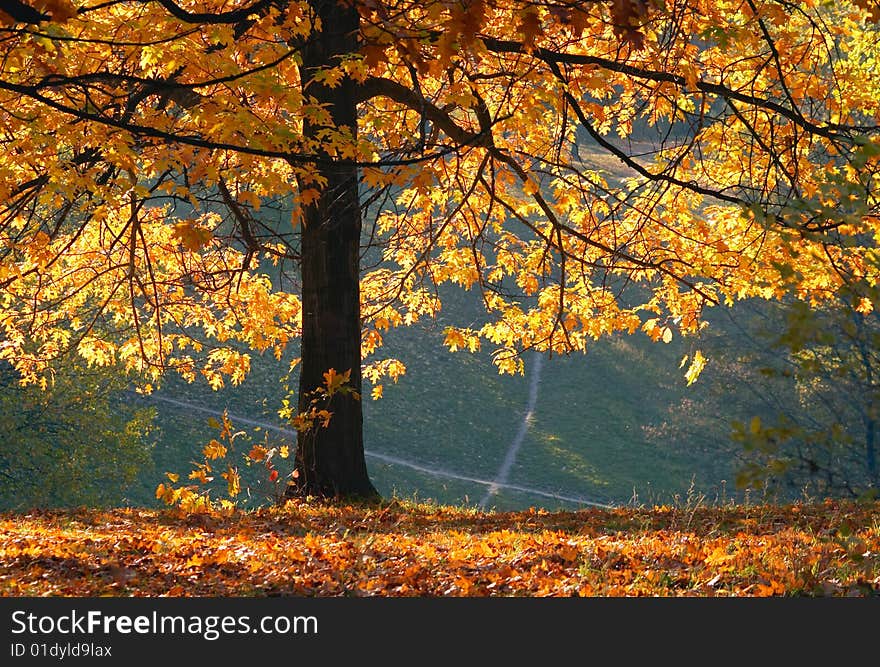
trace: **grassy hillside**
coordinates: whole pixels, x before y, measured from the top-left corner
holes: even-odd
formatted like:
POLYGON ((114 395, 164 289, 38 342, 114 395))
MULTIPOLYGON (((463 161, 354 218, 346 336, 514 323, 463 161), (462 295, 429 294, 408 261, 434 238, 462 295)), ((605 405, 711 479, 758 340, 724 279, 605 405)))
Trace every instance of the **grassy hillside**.
POLYGON ((406 596, 880 596, 880 524, 877 505, 829 502, 813 505, 730 505, 707 507, 687 505, 565 512, 530 511, 487 514, 466 509, 395 502, 364 507, 298 504, 223 517, 202 515, 180 516, 162 510, 88 510, 0 514, 0 596, 406 596))
MULTIPOLYGON (((683 396, 704 390, 699 384, 686 388, 679 362, 687 349, 680 340, 668 345, 653 343, 640 333, 628 339, 598 342, 587 355, 545 357, 541 366, 536 405, 525 437, 505 484, 488 505, 504 511, 543 506, 548 509, 585 507, 587 502, 618 504, 635 499, 666 502, 691 492, 716 499, 727 484, 732 489, 734 461, 719 451, 692 450, 683 442, 659 442, 646 436, 645 427, 661 422, 683 396)), ((406 363, 408 373, 395 385, 385 385, 385 397, 375 402, 365 397, 365 437, 370 474, 382 495, 477 506, 493 480, 524 419, 533 364, 527 357, 525 376, 499 376, 491 362, 490 351, 449 353, 441 344, 444 319, 390 334, 386 350, 406 363)), ((158 477, 164 471, 186 472, 205 442, 215 435, 205 412, 165 402, 163 397, 257 421, 281 425, 276 413, 284 392, 280 380, 287 367, 269 358, 256 358, 251 376, 240 386, 216 391, 171 379, 151 403, 158 409, 159 446, 156 452, 156 470, 145 476, 132 500, 133 504, 151 504, 158 477)), ((465 293, 448 303, 446 317, 459 319, 473 307, 465 293)), ((265 433, 240 420, 237 424, 261 440, 265 433)), ((271 438, 285 440, 285 436, 269 431, 271 438)), ((716 434, 720 441, 726 441, 726 432, 716 434)))

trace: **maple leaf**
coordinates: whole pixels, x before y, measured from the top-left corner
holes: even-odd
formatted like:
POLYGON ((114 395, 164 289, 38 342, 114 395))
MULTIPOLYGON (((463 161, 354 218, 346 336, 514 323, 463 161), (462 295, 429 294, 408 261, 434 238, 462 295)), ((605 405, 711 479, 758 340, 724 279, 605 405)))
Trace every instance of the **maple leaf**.
POLYGON ((308 206, 312 204, 320 198, 320 192, 312 187, 307 189, 303 190, 299 193, 299 201, 301 206, 308 206))
POLYGON ((870 299, 866 298, 861 298, 858 302, 854 309, 857 312, 866 315, 870 314, 874 308, 873 303, 870 299))
POLYGON ((628 44, 635 50, 641 50, 645 48, 645 36, 638 28, 623 28, 620 33, 621 38, 623 42, 628 44))
POLYGON ((340 375, 335 369, 331 368, 329 370, 323 373, 324 382, 328 396, 331 396, 343 389, 348 383, 350 379, 351 372, 350 368, 340 375))
POLYGON ((611 15, 616 29, 626 27, 639 25, 647 15, 648 11, 648 3, 644 0, 612 0, 611 5, 611 15))
POLYGON ((268 450, 266 447, 259 445, 254 445, 248 454, 248 458, 256 462, 260 462, 266 459, 268 454, 268 450))
POLYGON ((196 252, 209 244, 213 237, 212 232, 206 228, 200 226, 192 221, 186 220, 174 224, 174 235, 180 242, 185 247, 192 252, 196 252))
POLYGON ((611 14, 615 33, 626 43, 630 44, 636 51, 644 48, 644 35, 639 28, 648 13, 648 3, 644 0, 613 0, 611 4, 611 14))
POLYGON ((208 476, 208 470, 204 468, 201 468, 196 470, 191 471, 189 475, 189 479, 197 481, 203 484, 208 484, 213 478, 208 476))
POLYGON ((215 439, 211 439, 205 446, 203 449, 203 453, 206 459, 217 459, 225 457, 228 449, 222 443, 215 439))
POLYGON ((524 46, 529 50, 534 46, 536 38, 543 33, 540 16, 534 8, 528 8, 522 13, 517 30, 521 33, 524 46))

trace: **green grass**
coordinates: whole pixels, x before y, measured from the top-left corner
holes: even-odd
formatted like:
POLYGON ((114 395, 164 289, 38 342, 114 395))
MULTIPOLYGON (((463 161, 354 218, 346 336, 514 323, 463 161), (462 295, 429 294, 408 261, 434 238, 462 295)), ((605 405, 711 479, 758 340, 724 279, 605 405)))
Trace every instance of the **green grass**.
POLYGON ((588 355, 557 358, 544 364, 544 375, 537 403, 535 419, 511 477, 511 482, 577 491, 582 495, 619 502, 628 500, 634 492, 672 495, 686 491, 695 477, 698 486, 707 493, 733 475, 732 461, 720 465, 714 455, 692 451, 678 443, 655 442, 646 436, 643 427, 661 421, 666 413, 685 393, 703 391, 699 384, 687 389, 676 364, 682 355, 680 346, 656 344, 634 338, 599 343, 588 355))

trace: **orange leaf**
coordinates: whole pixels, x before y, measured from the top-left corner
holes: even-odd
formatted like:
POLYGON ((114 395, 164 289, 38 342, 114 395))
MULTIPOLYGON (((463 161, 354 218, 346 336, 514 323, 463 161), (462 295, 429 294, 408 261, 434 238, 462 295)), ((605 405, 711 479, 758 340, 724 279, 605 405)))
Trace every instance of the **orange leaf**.
POLYGON ((260 462, 267 458, 268 451, 266 448, 260 445, 254 445, 248 454, 248 458, 249 458, 256 462, 260 462))

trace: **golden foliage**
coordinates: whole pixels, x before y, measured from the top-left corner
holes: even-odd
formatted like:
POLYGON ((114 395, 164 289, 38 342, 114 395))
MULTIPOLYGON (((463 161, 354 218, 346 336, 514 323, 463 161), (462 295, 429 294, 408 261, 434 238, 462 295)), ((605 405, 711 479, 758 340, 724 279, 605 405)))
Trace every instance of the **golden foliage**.
MULTIPOLYGON (((335 127, 325 106, 301 87, 298 45, 323 29, 307 0, 256 13, 244 24, 191 21, 143 3, 108 3, 79 15, 64 1, 36 3, 50 18, 32 29, 6 15, 0 25, 0 115, 5 130, 0 161, 0 295, 1 359, 11 361, 29 382, 40 382, 55 357, 71 346, 93 364, 120 363, 154 382, 170 367, 190 381, 203 375, 213 387, 240 382, 250 367, 243 347, 280 356, 301 331, 297 288, 281 288, 266 268, 296 257, 295 234, 303 207, 319 205, 327 182, 315 165, 319 156, 360 164, 365 187, 391 187, 378 212, 375 243, 382 248, 382 263, 365 271, 361 285, 366 376, 377 384, 388 367, 368 360, 383 344, 382 332, 438 315, 443 283, 481 291, 485 322, 445 329, 449 349, 475 351, 490 343, 501 372, 519 372, 518 350, 585 351, 597 337, 644 330, 657 341, 699 333, 705 308, 748 298, 778 298, 790 293, 818 304, 847 282, 864 287, 859 309, 870 311, 878 270, 876 236, 880 105, 875 4, 864 0, 843 3, 684 0, 673 7, 641 0, 546 5, 517 0, 400 3, 392 13, 383 2, 358 3, 362 48, 314 72, 309 86, 355 85, 359 128, 335 127), (282 222, 265 223, 266 206, 287 206, 282 222), (122 336, 89 335, 87 329, 104 327, 122 336), (636 299, 626 285, 646 287, 636 299)), ((205 0, 198 11, 230 12, 249 3, 205 0)), ((694 380, 703 362, 694 357, 687 380, 694 380)))

